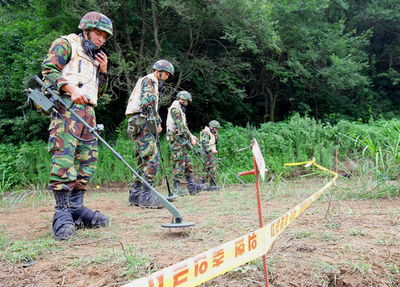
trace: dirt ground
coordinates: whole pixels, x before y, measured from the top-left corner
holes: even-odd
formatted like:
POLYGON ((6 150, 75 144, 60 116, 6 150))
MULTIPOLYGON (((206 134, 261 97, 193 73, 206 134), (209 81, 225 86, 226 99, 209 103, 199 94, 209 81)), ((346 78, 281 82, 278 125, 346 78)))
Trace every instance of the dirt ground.
MULTIPOLYGON (((194 226, 187 228, 167 229, 160 226, 171 221, 172 216, 166 209, 148 210, 128 205, 128 187, 123 184, 90 188, 85 198, 85 205, 108 215, 111 220, 110 226, 100 229, 78 230, 76 237, 66 242, 54 241, 51 231, 51 221, 54 203, 52 197, 48 194, 37 200, 27 198, 18 204, 5 202, 0 206, 1 247, 0 260, 0 286, 119 286, 188 258, 255 230, 259 228, 255 186, 227 185, 217 192, 205 191, 193 196, 178 197, 173 203, 182 216, 184 222, 195 222, 194 226)), ((274 243, 267 254, 269 286, 400 286, 400 197, 371 200, 337 200, 340 190, 331 190, 326 192, 292 223, 274 243)), ((262 186, 262 210, 265 225, 305 199, 323 186, 322 180, 318 179, 300 183, 291 183, 272 188, 266 184, 262 186)), ((261 258, 206 282, 201 286, 265 286, 261 258)), ((159 191, 166 194, 165 188, 159 191)))

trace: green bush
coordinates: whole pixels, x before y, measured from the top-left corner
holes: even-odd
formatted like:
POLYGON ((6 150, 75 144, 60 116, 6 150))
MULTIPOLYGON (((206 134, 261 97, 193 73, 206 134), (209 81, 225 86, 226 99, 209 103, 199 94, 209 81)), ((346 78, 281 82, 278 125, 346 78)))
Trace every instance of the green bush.
MULTIPOLYGON (((331 170, 335 164, 335 150, 339 155, 339 160, 343 160, 364 158, 366 163, 373 163, 371 167, 364 166, 364 170, 373 171, 376 178, 397 177, 400 158, 400 120, 385 121, 381 120, 365 124, 342 121, 335 125, 324 124, 308 117, 302 117, 295 115, 286 122, 272 123, 266 123, 257 128, 250 125, 246 127, 236 127, 229 123, 219 130, 218 152, 216 155, 225 166, 235 174, 242 171, 249 171, 253 169, 253 157, 251 147, 238 153, 238 150, 249 146, 255 137, 264 156, 265 162, 270 174, 280 174, 285 171, 284 163, 309 161, 314 156, 319 164, 331 170)), ((8 144, 0 144, 0 174, 5 176, 3 181, 10 183, 16 188, 30 184, 46 184, 49 176, 51 160, 51 156, 47 151, 47 143, 41 141, 25 142, 19 146, 8 144)), ((98 185, 108 182, 132 182, 134 176, 131 170, 106 147, 99 142, 99 155, 98 166, 91 183, 98 185)), ((114 142, 109 143, 123 158, 130 166, 136 170, 137 164, 134 154, 132 141, 126 138, 125 130, 122 126, 118 132, 118 139, 114 142)), ((171 152, 165 137, 161 135, 161 148, 168 178, 172 179, 172 171, 171 152)), ((233 183, 240 183, 227 169, 220 165, 216 180, 223 178, 233 183)), ((203 167, 201 162, 196 156, 192 155, 195 177, 199 178, 203 167)), ((157 186, 164 181, 165 175, 160 161, 160 166, 156 181, 157 186)), ((249 176, 242 179, 249 182, 253 181, 254 177, 249 176)))

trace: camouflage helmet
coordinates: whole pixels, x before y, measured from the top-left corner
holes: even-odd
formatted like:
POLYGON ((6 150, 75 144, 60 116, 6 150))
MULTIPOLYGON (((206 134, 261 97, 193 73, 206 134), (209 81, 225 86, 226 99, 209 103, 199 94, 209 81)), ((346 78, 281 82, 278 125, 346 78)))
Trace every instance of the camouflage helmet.
POLYGON ((103 31, 107 33, 108 34, 108 38, 112 36, 113 34, 113 28, 111 20, 108 17, 101 13, 92 11, 87 13, 83 17, 80 21, 78 28, 82 30, 94 30, 94 29, 103 31))
POLYGON ((159 60, 153 65, 153 69, 160 71, 165 71, 171 74, 172 75, 174 75, 174 68, 172 64, 169 61, 165 60, 159 60))
POLYGON ((210 120, 209 126, 215 128, 220 129, 220 123, 218 121, 214 120, 212 120, 211 122, 210 120))
POLYGON ((186 91, 182 91, 177 94, 177 99, 188 100, 191 102, 192 102, 192 97, 190 93, 186 91))

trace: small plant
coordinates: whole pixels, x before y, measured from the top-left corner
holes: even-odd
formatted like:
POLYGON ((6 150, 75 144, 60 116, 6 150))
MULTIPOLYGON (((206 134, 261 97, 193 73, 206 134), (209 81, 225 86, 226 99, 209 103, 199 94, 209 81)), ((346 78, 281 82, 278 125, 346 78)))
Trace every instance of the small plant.
POLYGON ((3 171, 2 180, 0 182, 0 196, 4 196, 4 192, 9 190, 13 184, 13 183, 10 178, 7 178, 6 180, 6 175, 5 170, 3 171))
POLYGON ((339 222, 330 221, 331 222, 327 223, 323 224, 329 228, 330 229, 334 229, 339 228, 343 225, 339 222))
POLYGON ((388 209, 387 212, 389 219, 392 224, 392 225, 396 225, 400 223, 400 208, 398 207, 394 209, 388 209))
POLYGON ((313 233, 312 231, 304 230, 300 231, 294 231, 291 233, 294 238, 297 239, 307 238, 311 236, 313 233))
POLYGON ((366 264, 360 261, 356 264, 352 263, 353 262, 348 262, 348 263, 352 269, 352 270, 354 273, 357 272, 364 276, 368 273, 371 272, 371 268, 372 264, 366 264))
MULTIPOLYGON (((130 244, 129 244, 125 247, 124 247, 121 242, 123 252, 124 264, 125 265, 127 270, 122 273, 121 276, 137 276, 140 267, 145 265, 149 263, 149 259, 148 258, 144 256, 139 254, 139 248, 135 247, 130 244)), ((120 256, 119 252, 115 254, 117 258, 118 257, 120 256)))
POLYGON ((360 228, 355 228, 357 229, 353 229, 349 231, 349 234, 352 236, 366 236, 367 234, 367 233, 364 229, 360 228))

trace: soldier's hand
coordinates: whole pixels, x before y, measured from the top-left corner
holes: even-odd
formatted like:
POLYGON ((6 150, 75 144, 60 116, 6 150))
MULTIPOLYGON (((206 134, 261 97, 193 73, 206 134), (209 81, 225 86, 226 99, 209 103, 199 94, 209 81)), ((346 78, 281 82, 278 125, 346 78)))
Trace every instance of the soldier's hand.
POLYGON ((162 132, 162 128, 161 124, 158 124, 158 133, 161 133, 162 132))
POLYGON ((90 102, 90 101, 85 95, 82 89, 78 88, 78 87, 71 84, 66 84, 61 87, 61 90, 70 94, 71 96, 71 100, 76 104, 85 104, 90 102))
POLYGON ((213 149, 211 150, 213 154, 214 154, 218 153, 216 149, 213 149))
POLYGON ((100 72, 102 73, 106 73, 107 71, 107 64, 108 62, 106 54, 102 51, 95 56, 95 60, 99 63, 100 67, 100 72))

